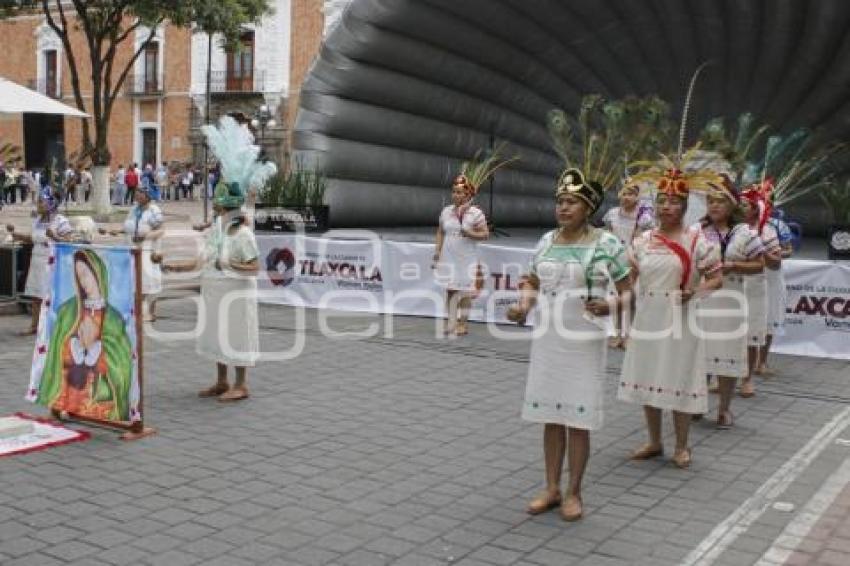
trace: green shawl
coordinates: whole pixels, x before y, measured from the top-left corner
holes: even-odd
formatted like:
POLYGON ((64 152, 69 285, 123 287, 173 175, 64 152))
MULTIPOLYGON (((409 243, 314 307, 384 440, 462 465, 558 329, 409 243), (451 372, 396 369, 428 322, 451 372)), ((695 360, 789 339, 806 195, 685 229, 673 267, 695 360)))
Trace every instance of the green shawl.
MULTIPOLYGON (((107 373, 97 377, 93 389, 93 402, 114 401, 114 408, 109 417, 112 421, 129 422, 129 398, 133 374, 132 346, 126 331, 123 319, 119 312, 108 303, 108 273, 105 263, 92 249, 81 249, 74 253, 74 267, 79 260, 86 262, 92 269, 96 276, 102 297, 106 303, 101 332, 102 355, 106 357, 107 373)), ((50 338, 46 360, 39 387, 37 402, 51 407, 58 398, 62 389, 63 371, 62 353, 64 344, 75 334, 80 322, 79 317, 83 300, 79 282, 74 268, 74 283, 78 293, 60 306, 50 338)))

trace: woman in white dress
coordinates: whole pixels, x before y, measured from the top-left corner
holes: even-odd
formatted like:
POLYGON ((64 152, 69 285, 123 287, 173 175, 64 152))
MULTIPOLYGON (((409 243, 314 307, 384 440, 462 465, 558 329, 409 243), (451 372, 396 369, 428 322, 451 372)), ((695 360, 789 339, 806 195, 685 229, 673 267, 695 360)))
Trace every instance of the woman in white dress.
POLYGON ((142 251, 142 288, 144 315, 144 321, 149 322, 155 320, 155 298, 162 290, 161 256, 159 252, 160 240, 165 233, 164 224, 164 217, 159 206, 152 202, 150 195, 150 188, 142 183, 135 191, 136 204, 130 209, 121 230, 109 231, 112 236, 124 234, 128 245, 140 247, 142 251))
POLYGON ((749 367, 748 376, 742 381, 740 393, 742 397, 749 398, 755 396, 755 388, 752 377, 759 363, 760 353, 767 343, 769 313, 767 272, 781 268, 782 252, 776 231, 767 221, 769 213, 768 196, 761 185, 752 185, 742 192, 742 203, 745 219, 755 236, 759 238, 763 246, 765 270, 759 273, 747 275, 745 279, 745 288, 749 309, 749 334, 748 347, 749 367))
POLYGON ((520 303, 509 308, 508 317, 517 322, 524 322, 530 310, 537 304, 535 320, 538 326, 532 346, 522 419, 544 424, 545 491, 531 502, 527 510, 529 514, 538 514, 560 505, 562 517, 570 522, 582 517, 581 483, 590 453, 589 431, 599 429, 603 423, 607 344, 605 323, 596 316, 608 315, 609 308, 604 299, 608 283, 612 281, 621 295, 630 289, 628 264, 624 247, 616 237, 606 231, 591 227, 588 221, 604 199, 604 191, 599 183, 586 181, 580 171, 571 168, 563 176, 556 193, 556 212, 559 228, 543 236, 536 249, 528 277, 523 280, 520 303), (569 486, 563 498, 560 489, 565 453, 569 464, 569 486))
POLYGON ((700 328, 705 331, 706 365, 709 376, 717 376, 719 398, 717 424, 718 429, 729 429, 733 424, 733 415, 730 409, 737 381, 748 376, 747 338, 748 332, 744 278, 748 275, 758 273, 764 270, 762 243, 742 220, 739 194, 729 178, 724 176, 723 181, 714 185, 707 198, 707 215, 699 226, 706 240, 719 251, 723 274, 723 290, 707 297, 701 303, 699 311, 707 316, 701 318, 700 328))
MULTIPOLYGON (((620 205, 607 211, 603 218, 606 229, 616 236, 626 248, 630 247, 635 237, 652 228, 654 224, 652 208, 639 204, 640 186, 628 177, 624 182, 618 196, 620 205)), ((624 315, 623 309, 619 308, 614 318, 616 334, 609 343, 612 347, 624 349, 627 340, 627 336, 622 324, 624 315)), ((635 297, 631 295, 632 303, 628 306, 629 326, 633 318, 635 307, 634 301, 635 297)))
POLYGON ((42 299, 46 296, 49 290, 49 265, 54 255, 54 242, 71 241, 73 233, 73 227, 65 216, 58 213, 59 200, 47 183, 47 176, 43 174, 41 191, 36 202, 36 216, 33 221, 31 233, 27 235, 15 233, 13 224, 7 225, 7 229, 15 241, 33 245, 30 263, 23 295, 32 299, 32 315, 30 327, 19 334, 25 336, 36 335, 42 299))
MULTIPOLYGON (((786 313, 787 292, 782 263, 781 262, 778 268, 766 270, 766 274, 768 293, 768 329, 765 346, 761 349, 758 365, 755 372, 756 375, 769 376, 774 372, 768 367, 768 358, 772 345, 774 336, 784 336, 784 324, 786 313)), ((772 215, 768 222, 776 231, 781 252, 781 261, 791 258, 794 252, 792 241, 793 237, 790 227, 784 222, 781 213, 777 216, 772 215)))
POLYGON ((480 290, 480 268, 478 254, 478 243, 489 238, 489 231, 484 213, 472 201, 478 188, 464 175, 460 175, 455 180, 452 187, 452 204, 444 208, 440 215, 436 239, 436 248, 433 256, 436 280, 446 291, 446 316, 445 334, 460 336, 468 334, 468 319, 472 300, 480 290))
POLYGON ((632 277, 639 285, 636 313, 624 359, 618 396, 620 400, 643 405, 650 440, 632 454, 631 458, 639 461, 663 455, 662 428, 662 410, 673 411, 676 436, 676 445, 672 462, 681 469, 689 467, 691 459, 688 437, 692 415, 707 413, 707 389, 704 342, 697 337, 693 322, 694 301, 722 285, 719 257, 714 248, 708 244, 700 230, 683 226, 689 191, 688 179, 678 169, 669 169, 659 180, 656 202, 657 229, 647 232, 635 240, 631 253, 632 277))
MULTIPOLYGON (((222 179, 216 188, 213 199, 216 216, 207 236, 202 256, 188 269, 201 269, 201 311, 206 321, 197 340, 197 351, 199 355, 216 363, 217 377, 215 384, 199 392, 199 397, 217 397, 220 402, 240 401, 249 397, 246 381, 248 368, 255 366, 259 358, 259 329, 256 278, 260 268, 258 247, 253 232, 246 222, 244 188, 261 185, 278 170, 272 162, 260 163, 257 159, 260 151, 247 127, 238 123, 232 117, 224 116, 217 127, 205 125, 202 130, 214 155, 221 163, 222 179), (235 382, 231 388, 228 381, 228 366, 235 367, 235 382)), ((168 266, 168 270, 185 270, 176 267, 168 266)))

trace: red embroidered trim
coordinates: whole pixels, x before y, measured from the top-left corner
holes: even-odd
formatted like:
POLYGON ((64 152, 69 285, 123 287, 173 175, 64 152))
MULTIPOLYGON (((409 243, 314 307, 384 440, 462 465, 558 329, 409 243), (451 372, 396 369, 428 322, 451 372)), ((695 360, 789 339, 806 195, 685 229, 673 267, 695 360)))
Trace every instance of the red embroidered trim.
POLYGON ((44 424, 48 424, 55 427, 68 430, 75 432, 77 436, 64 440, 51 442, 37 446, 0 454, 1 457, 24 454, 38 451, 53 447, 81 441, 88 440, 92 435, 88 432, 69 428, 53 420, 49 419, 31 416, 20 412, 13 415, 20 418, 44 424))
POLYGON ((642 390, 657 394, 663 394, 678 397, 690 397, 695 399, 707 396, 707 392, 703 393, 699 392, 691 392, 652 386, 645 386, 635 383, 631 383, 623 381, 619 383, 621 388, 631 388, 637 391, 642 390))

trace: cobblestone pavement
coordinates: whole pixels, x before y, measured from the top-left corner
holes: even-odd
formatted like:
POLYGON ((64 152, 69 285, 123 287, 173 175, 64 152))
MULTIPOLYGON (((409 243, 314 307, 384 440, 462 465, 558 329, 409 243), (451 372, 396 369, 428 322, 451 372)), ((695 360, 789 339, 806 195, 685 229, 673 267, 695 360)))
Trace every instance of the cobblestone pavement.
MULTIPOLYGON (((519 420, 528 356, 527 333, 516 329, 517 341, 497 341, 476 324, 467 340, 448 342, 436 339, 432 320, 395 317, 395 338, 331 339, 321 336, 314 311, 300 324, 290 308, 261 308, 261 339, 266 350, 288 348, 300 334, 306 338, 304 353, 292 361, 262 364, 248 376, 252 399, 231 407, 196 398, 196 391, 212 381, 215 369, 195 356, 193 342, 166 337, 146 339, 146 417, 158 435, 126 444, 109 430, 93 429, 92 440, 0 460, 0 565, 99 565, 383 565, 614 565, 850 563, 850 487, 850 380, 849 363, 805 358, 776 357, 777 376, 760 384, 756 399, 735 399, 736 428, 717 432, 708 418, 693 428, 694 463, 690 471, 677 470, 668 461, 628 462, 625 455, 644 439, 640 409, 614 401, 614 387, 622 356, 611 352, 609 406, 605 430, 594 434, 584 496, 587 514, 583 521, 567 525, 555 512, 532 518, 523 509, 542 484, 541 428, 519 420)), ((21 411, 43 415, 46 411, 23 401, 32 343, 13 334, 27 323, 23 317, 0 317, 0 415, 21 411)), ((171 299, 160 304, 159 331, 189 330, 193 325, 191 302, 171 299)), ((334 329, 360 330, 379 319, 349 316, 330 321, 334 329)), ((671 443, 672 428, 668 418, 664 428, 671 443)))

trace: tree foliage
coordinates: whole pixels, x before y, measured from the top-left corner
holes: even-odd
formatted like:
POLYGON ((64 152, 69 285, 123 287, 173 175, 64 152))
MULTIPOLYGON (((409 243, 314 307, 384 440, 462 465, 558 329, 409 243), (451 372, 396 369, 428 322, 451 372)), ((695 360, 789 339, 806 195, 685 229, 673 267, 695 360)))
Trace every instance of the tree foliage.
POLYGON ((91 115, 91 122, 82 120, 83 153, 89 157, 94 165, 108 165, 111 157, 108 145, 108 132, 115 101, 134 65, 149 44, 155 40, 157 27, 166 22, 179 26, 195 26, 204 32, 219 33, 231 44, 238 38, 244 25, 257 22, 271 11, 270 0, 70 0, 0 0, 0 19, 15 16, 25 13, 41 13, 61 41, 68 66, 72 89, 77 107, 91 115), (133 48, 131 56, 128 60, 118 57, 119 51, 127 41, 133 48), (84 39, 84 47, 75 49, 71 39, 78 31, 84 39), (91 77, 82 77, 81 61, 88 61, 91 77), (84 83, 87 91, 91 88, 91 98, 88 102, 82 95, 84 83), (146 33, 140 42, 135 42, 136 33, 146 33))

